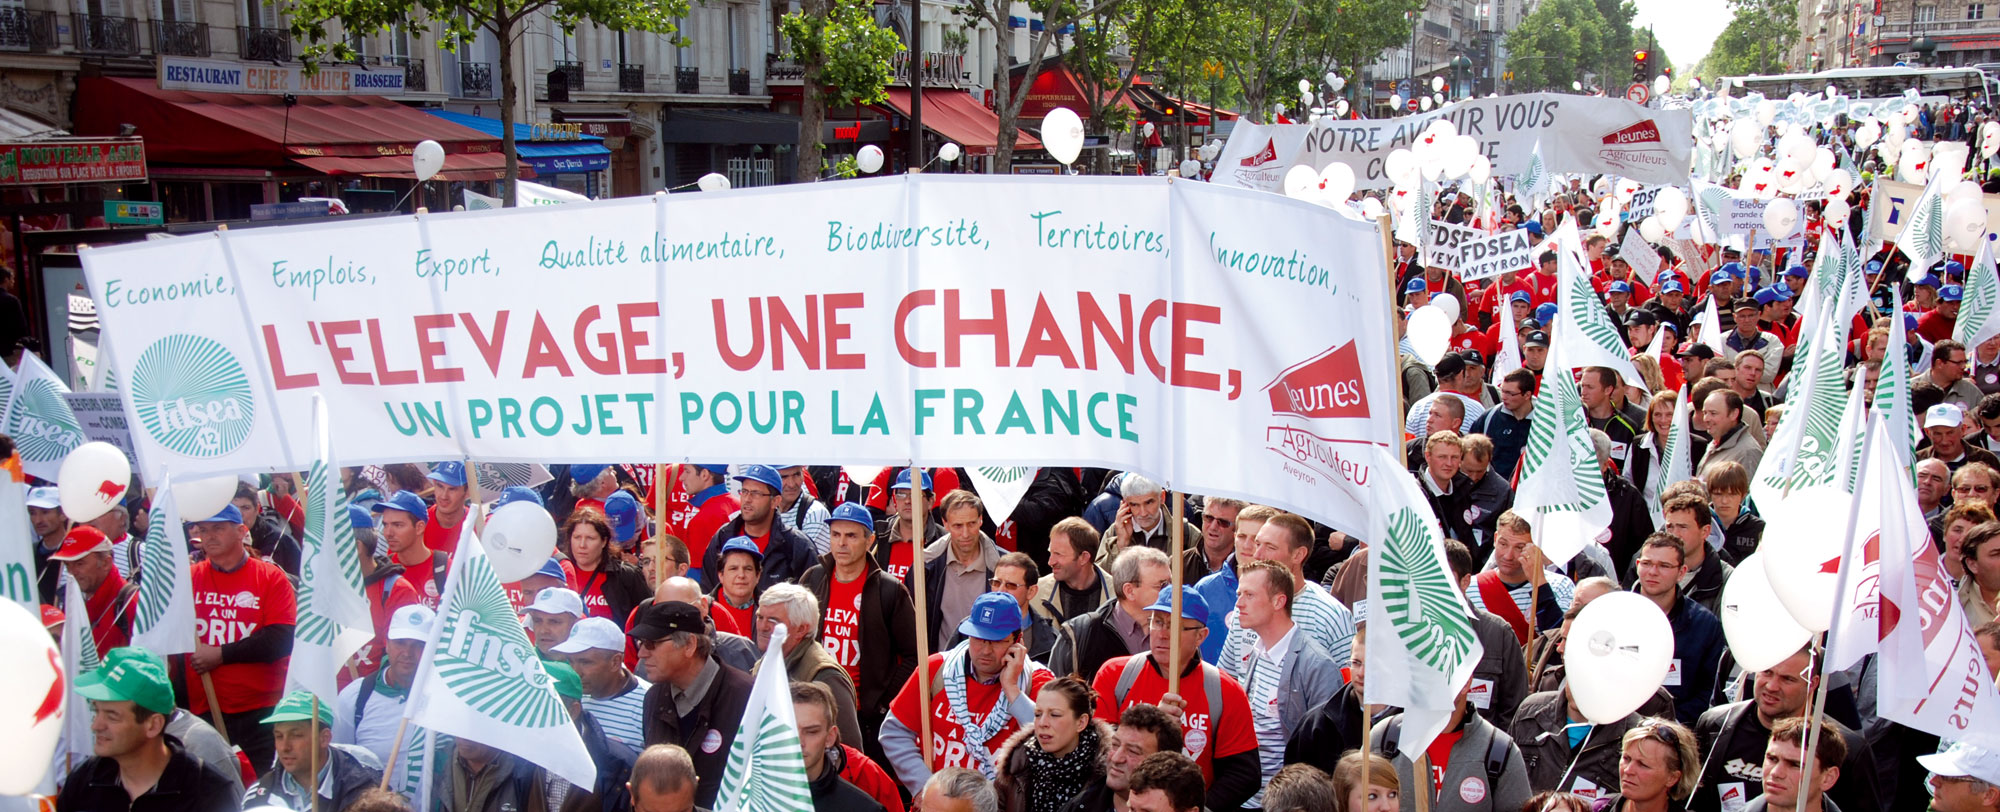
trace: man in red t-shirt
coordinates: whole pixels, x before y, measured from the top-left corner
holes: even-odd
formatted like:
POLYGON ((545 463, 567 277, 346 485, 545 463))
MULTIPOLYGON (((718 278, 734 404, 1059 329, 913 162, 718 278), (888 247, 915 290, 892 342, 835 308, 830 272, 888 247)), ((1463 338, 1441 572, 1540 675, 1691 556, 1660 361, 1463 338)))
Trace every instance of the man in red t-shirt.
MULTIPOLYGON (((349 504, 349 519, 354 529, 364 594, 370 609, 374 638, 354 656, 352 676, 365 677, 374 673, 381 665, 381 658, 386 650, 390 620, 401 607, 420 604, 419 594, 401 566, 379 562, 376 557, 379 541, 373 514, 359 505, 349 504)), ((349 679, 348 671, 343 669, 341 679, 349 679)))
POLYGON ((375 504, 371 509, 377 516, 378 530, 390 553, 390 561, 405 567, 405 576, 411 579, 422 603, 435 610, 439 604, 449 570, 450 555, 430 548, 425 541, 428 510, 420 498, 408 491, 401 491, 375 504))
POLYGON ((969 614, 958 628, 968 639, 949 651, 932 654, 926 665, 930 695, 922 697, 916 673, 912 675, 892 702, 880 734, 882 750, 912 795, 920 795, 933 770, 949 767, 970 768, 989 776, 996 774, 996 754, 1015 731, 1034 724, 1034 703, 1040 688, 1054 677, 1051 671, 1029 658, 1021 633, 1030 624, 1017 599, 1003 592, 989 592, 977 597, 969 614), (920 714, 930 715, 930 741, 920 750, 918 741, 922 723, 920 714))
POLYGON ((204 559, 192 566, 192 587, 197 636, 194 653, 187 655, 189 710, 198 716, 210 715, 210 688, 220 707, 229 741, 240 747, 253 765, 271 764, 275 749, 271 727, 261 722, 282 697, 297 611, 295 591, 285 572, 273 563, 250 556, 246 544, 250 532, 240 511, 232 503, 216 515, 190 525, 204 559))
MULTIPOLYGON (((741 507, 737 498, 729 493, 726 482, 729 467, 719 464, 682 465, 680 484, 688 495, 688 501, 695 514, 674 534, 687 546, 692 566, 686 576, 707 584, 712 579, 705 579, 700 568, 710 542, 716 533, 741 507)), ((655 504, 656 500, 649 496, 647 504, 655 504)))
POLYGON ((434 484, 432 491, 435 503, 428 511, 425 525, 424 542, 431 550, 449 555, 455 554, 461 532, 461 525, 468 514, 466 469, 462 461, 446 461, 435 465, 427 476, 434 484))
POLYGON ((62 545, 49 559, 61 562, 85 598, 85 610, 97 651, 104 652, 128 645, 139 591, 118 572, 112 561, 112 543, 99 529, 87 524, 79 524, 69 530, 62 545))
POLYGON ((1138 703, 1156 704, 1171 716, 1179 715, 1184 735, 1184 753, 1199 763, 1209 784, 1209 808, 1236 809, 1262 787, 1262 771, 1255 728, 1246 692, 1234 678, 1199 659, 1200 647, 1209 632, 1209 607, 1199 591, 1182 586, 1180 628, 1174 629, 1171 614, 1172 588, 1165 589, 1147 610, 1150 651, 1107 660, 1098 670, 1091 684, 1099 697, 1095 715, 1099 719, 1118 719, 1124 710, 1138 703), (1174 634, 1180 634, 1179 692, 1169 692, 1163 664, 1169 661, 1174 634), (1206 691, 1211 680, 1220 692, 1220 701, 1212 702, 1206 691), (1212 718, 1211 707, 1219 708, 1219 719, 1212 718))
POLYGON ((1936 308, 1919 316, 1916 332, 1929 342, 1935 343, 1952 337, 1962 298, 1962 288, 1958 285, 1946 285, 1939 291, 1939 301, 1936 308))
POLYGON ((1537 270, 1526 275, 1534 306, 1539 307, 1540 305, 1557 301, 1559 282, 1557 254, 1553 249, 1539 255, 1537 262, 1537 270))

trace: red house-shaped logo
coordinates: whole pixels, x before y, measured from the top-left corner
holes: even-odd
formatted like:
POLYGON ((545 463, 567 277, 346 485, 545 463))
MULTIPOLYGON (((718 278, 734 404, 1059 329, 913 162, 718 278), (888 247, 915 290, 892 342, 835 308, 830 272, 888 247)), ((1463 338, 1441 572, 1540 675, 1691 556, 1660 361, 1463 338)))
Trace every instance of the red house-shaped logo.
POLYGON ((1660 144, 1662 140, 1657 126, 1650 118, 1607 134, 1602 139, 1602 144, 1608 145, 1660 144))
POLYGON ((1265 387, 1274 414, 1285 414, 1308 418, 1365 418, 1370 415, 1356 344, 1351 341, 1286 369, 1265 387))
POLYGON ((1248 167, 1259 167, 1277 161, 1277 157, 1273 140, 1267 139, 1267 144, 1261 151, 1240 161, 1241 166, 1248 167))

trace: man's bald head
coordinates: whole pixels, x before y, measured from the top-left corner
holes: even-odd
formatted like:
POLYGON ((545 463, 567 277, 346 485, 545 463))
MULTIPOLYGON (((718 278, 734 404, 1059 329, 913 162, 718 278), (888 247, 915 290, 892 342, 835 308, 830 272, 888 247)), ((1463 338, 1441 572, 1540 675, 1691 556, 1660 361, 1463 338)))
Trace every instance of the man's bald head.
POLYGON ((1582 605, 1602 595, 1621 590, 1617 582, 1608 577, 1598 576, 1583 580, 1575 585, 1572 602, 1577 605, 1582 605))
POLYGON ((657 602, 678 601, 700 606, 706 596, 697 581, 684 576, 674 576, 663 581, 657 588, 655 598, 657 602))

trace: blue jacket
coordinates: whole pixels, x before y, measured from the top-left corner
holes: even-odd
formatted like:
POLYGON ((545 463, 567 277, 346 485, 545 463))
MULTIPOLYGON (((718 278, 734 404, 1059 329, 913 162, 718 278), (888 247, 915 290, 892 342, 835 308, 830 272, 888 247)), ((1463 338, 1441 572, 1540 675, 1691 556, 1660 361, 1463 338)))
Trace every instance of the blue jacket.
POLYGON ((1238 574, 1233 553, 1218 570, 1200 579, 1194 587, 1194 591, 1202 597, 1210 609, 1208 626, 1209 632, 1201 647, 1201 658, 1211 664, 1216 664, 1227 636, 1226 615, 1235 604, 1238 585, 1238 574))
POLYGON ((1723 630, 1716 616, 1702 605, 1677 594, 1674 609, 1666 614, 1675 638, 1674 660, 1679 667, 1679 683, 1665 686, 1674 699, 1677 717, 1683 724, 1692 726, 1710 704, 1726 647, 1723 630))

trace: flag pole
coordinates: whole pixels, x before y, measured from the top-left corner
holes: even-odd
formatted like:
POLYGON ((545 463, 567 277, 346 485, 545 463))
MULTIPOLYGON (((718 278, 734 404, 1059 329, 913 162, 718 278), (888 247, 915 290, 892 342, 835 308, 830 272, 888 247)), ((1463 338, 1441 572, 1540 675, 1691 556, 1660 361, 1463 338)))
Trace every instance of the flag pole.
POLYGON ((213 682, 211 673, 206 672, 200 673, 200 679, 215 728, 222 737, 226 744, 234 744, 230 740, 225 725, 222 713, 219 708, 219 701, 213 682))
POLYGON ((320 725, 318 717, 320 710, 320 699, 315 691, 311 700, 311 715, 309 729, 310 740, 309 751, 309 759, 310 779, 306 787, 309 794, 309 812, 319 812, 319 743, 320 725))
POLYGON ((396 769, 395 765, 398 764, 398 756, 402 754, 402 746, 409 726, 410 720, 406 714, 401 720, 395 736, 389 758, 385 763, 382 777, 378 789, 388 790, 392 775, 396 769))
POLYGON ((654 477, 654 503, 653 508, 655 529, 653 539, 655 543, 654 561, 655 589, 665 580, 666 566, 663 545, 659 538, 666 534, 666 505, 668 501, 668 488, 678 487, 679 467, 678 463, 673 466, 672 479, 668 478, 668 466, 656 463, 654 477))
MULTIPOLYGON (((1376 219, 1389 278, 1389 318, 1385 319, 1387 344, 1392 348, 1397 345, 1397 316, 1395 284, 1395 254, 1390 216, 1386 212, 1376 219)), ((1369 764, 1372 754, 1373 713, 1364 689, 1359 701, 1362 719, 1361 745, 1364 768, 1369 764)), ((1388 448, 1393 452, 1402 447, 1402 430, 1400 424, 1403 414, 1402 403, 1403 397, 1399 373, 1395 387, 1399 407, 1395 415, 1391 416, 1391 427, 1388 448)), ((1364 577, 1364 604, 1366 600, 1370 579, 1364 577)), ((1364 636, 1368 628, 1365 616, 1360 619, 1364 636)), ((1365 637, 1361 642, 1365 645, 1365 637)))
POLYGON ((1183 565, 1185 494, 1175 488, 1172 524, 1170 528, 1171 550, 1172 590, 1170 620, 1170 661, 1167 665, 1168 673, 1168 683, 1167 692, 1178 695, 1181 672, 1179 661, 1181 654, 1182 588, 1184 577, 1183 565))
MULTIPOLYGON (((930 653, 930 639, 924 553, 926 534, 926 491, 923 471, 913 458, 909 469, 911 485, 912 538, 907 541, 912 545, 911 574, 913 578, 918 653, 916 674, 918 682, 918 696, 926 698, 921 708, 919 748, 926 770, 933 768, 930 750, 932 730, 930 704, 931 693, 928 660, 930 653)), ((899 517, 892 517, 892 528, 899 517)))

